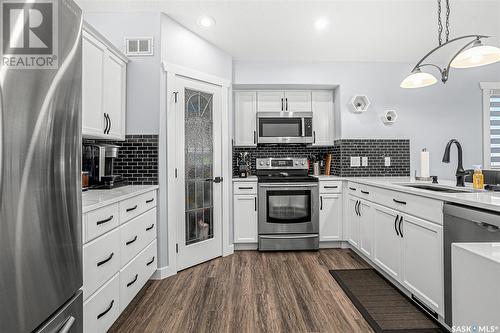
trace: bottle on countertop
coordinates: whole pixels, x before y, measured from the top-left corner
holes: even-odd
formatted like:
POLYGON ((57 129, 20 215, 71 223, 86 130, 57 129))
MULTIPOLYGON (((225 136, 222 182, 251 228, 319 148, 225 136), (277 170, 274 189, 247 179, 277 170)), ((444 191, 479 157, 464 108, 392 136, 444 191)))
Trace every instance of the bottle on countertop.
POLYGON ((474 166, 473 183, 473 188, 476 189, 484 189, 484 176, 481 169, 481 165, 476 165, 474 166))

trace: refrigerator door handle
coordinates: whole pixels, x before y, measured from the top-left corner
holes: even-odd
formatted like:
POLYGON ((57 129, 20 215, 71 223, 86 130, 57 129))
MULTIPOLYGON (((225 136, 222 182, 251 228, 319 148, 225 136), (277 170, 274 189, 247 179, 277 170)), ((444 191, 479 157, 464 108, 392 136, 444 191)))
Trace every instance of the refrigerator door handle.
POLYGON ((70 331, 74 324, 76 320, 74 316, 70 316, 66 321, 63 326, 58 332, 59 333, 66 333, 70 332, 70 331))

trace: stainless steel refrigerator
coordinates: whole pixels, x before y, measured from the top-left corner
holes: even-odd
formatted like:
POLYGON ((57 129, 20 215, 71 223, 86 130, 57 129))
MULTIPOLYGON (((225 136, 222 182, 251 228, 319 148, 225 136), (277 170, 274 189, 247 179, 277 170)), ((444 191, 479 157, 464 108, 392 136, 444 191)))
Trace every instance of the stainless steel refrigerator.
POLYGON ((81 41, 82 15, 80 8, 70 0, 19 1, 0 0, 2 32, 0 77, 0 332, 82 332, 82 297, 79 291, 82 285, 81 188, 81 113, 82 66, 81 41))

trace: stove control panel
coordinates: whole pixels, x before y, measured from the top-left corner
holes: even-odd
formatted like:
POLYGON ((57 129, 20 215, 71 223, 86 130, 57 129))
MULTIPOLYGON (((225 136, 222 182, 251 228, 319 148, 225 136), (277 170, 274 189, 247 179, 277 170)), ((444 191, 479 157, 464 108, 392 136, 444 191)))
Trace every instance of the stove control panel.
POLYGON ((308 162, 307 158, 257 158, 256 161, 256 168, 259 170, 270 170, 289 169, 304 170, 308 169, 308 162))

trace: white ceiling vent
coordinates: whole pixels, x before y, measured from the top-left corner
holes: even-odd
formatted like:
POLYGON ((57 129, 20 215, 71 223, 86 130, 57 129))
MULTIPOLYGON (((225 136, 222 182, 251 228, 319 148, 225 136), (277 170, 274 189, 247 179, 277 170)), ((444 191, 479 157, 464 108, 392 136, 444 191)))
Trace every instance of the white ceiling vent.
POLYGON ((125 48, 126 48, 125 52, 127 56, 153 56, 154 52, 153 37, 147 37, 143 38, 125 38, 125 48))

